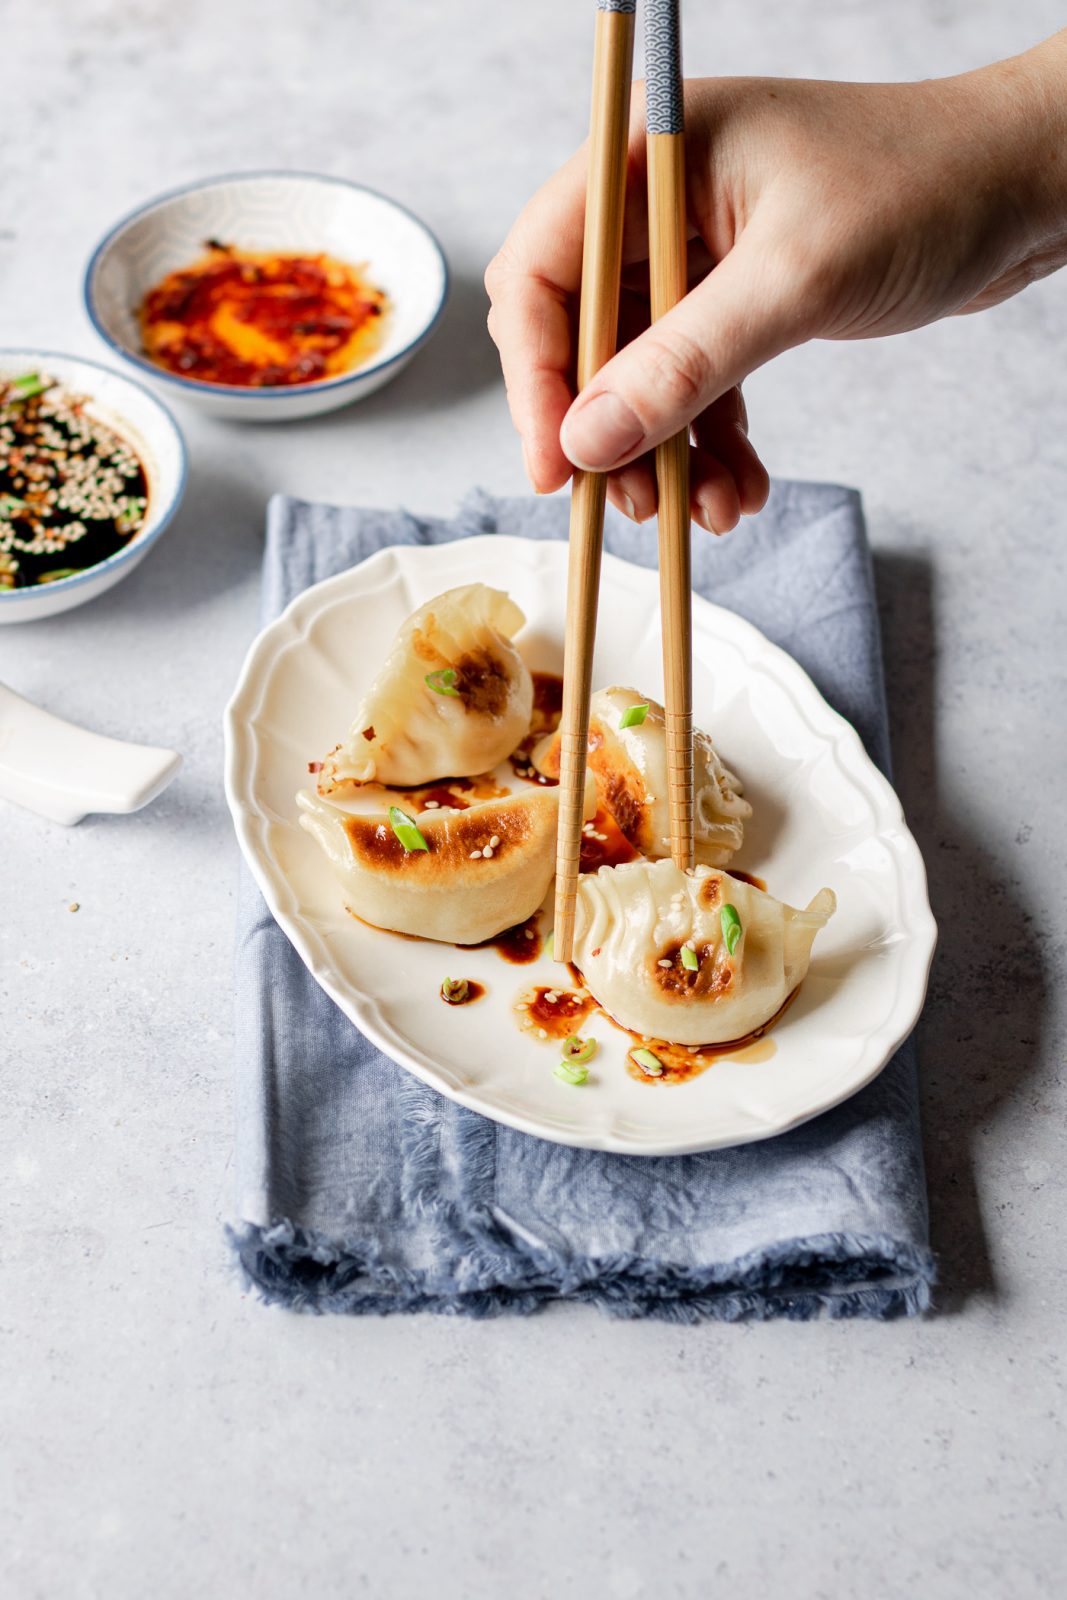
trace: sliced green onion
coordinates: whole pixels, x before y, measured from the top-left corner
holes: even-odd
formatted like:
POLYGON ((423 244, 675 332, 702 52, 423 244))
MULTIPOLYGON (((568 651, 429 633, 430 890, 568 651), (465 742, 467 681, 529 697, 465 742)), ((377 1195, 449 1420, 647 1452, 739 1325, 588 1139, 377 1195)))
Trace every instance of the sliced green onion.
POLYGON ((636 1048, 630 1052, 632 1058, 645 1074, 652 1077, 657 1077, 663 1074, 664 1066, 661 1060, 651 1051, 646 1048, 636 1048))
POLYGON ((622 729, 643 724, 649 711, 649 703, 642 703, 627 708, 620 717, 619 726, 622 729))
POLYGON ((396 837, 407 852, 428 851, 428 843, 411 817, 394 805, 389 808, 389 822, 396 837))
POLYGON ((700 964, 699 959, 695 951, 687 945, 681 946, 681 959, 683 967, 687 970, 692 971, 698 971, 700 964))
POLYGON ((456 980, 446 977, 443 981, 440 988, 440 996, 447 1004, 463 1004, 469 998, 469 982, 464 978, 456 980))
POLYGON ((588 1077, 588 1069, 583 1065, 573 1066, 566 1061, 561 1061, 554 1069, 554 1075, 562 1081, 574 1086, 579 1086, 585 1083, 588 1077))
POLYGON ((10 393, 9 398, 18 401, 26 400, 44 392, 51 386, 51 381, 43 381, 38 373, 29 373, 12 380, 9 386, 10 393))
POLYGON ((49 583, 61 580, 76 575, 81 569, 67 567, 51 570, 45 573, 40 574, 37 580, 40 583, 49 583))
POLYGON ((427 686, 436 693, 443 695, 458 697, 459 691, 455 687, 458 675, 455 669, 448 668, 438 670, 427 674, 424 680, 427 686))
POLYGON ((0 516, 7 517, 29 508, 29 502, 10 495, 2 495, 0 499, 0 516))
POLYGON ((723 937, 728 953, 732 955, 742 933, 742 925, 736 908, 731 904, 726 904, 721 908, 720 917, 720 923, 723 937))
POLYGON ((570 1035, 563 1041, 562 1054, 565 1061, 571 1064, 582 1065, 589 1062, 595 1054, 597 1049, 597 1041, 592 1038, 583 1040, 580 1036, 570 1035))

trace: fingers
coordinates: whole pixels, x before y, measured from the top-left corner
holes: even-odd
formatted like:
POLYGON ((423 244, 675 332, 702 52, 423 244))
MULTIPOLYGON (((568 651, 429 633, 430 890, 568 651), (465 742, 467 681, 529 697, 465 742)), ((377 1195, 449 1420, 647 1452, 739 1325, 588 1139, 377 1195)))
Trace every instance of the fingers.
POLYGON ((766 256, 761 253, 755 229, 751 227, 720 264, 666 316, 617 353, 571 405, 560 432, 563 452, 576 467, 601 471, 621 467, 690 423, 757 366, 804 337, 801 324, 789 302, 776 289, 766 256))
POLYGON ((559 427, 574 395, 569 376, 574 355, 570 305, 580 283, 584 202, 584 161, 578 154, 537 193, 525 209, 484 276, 491 303, 488 327, 500 354, 512 420, 523 441, 527 470, 534 487, 542 493, 560 487, 570 475, 571 465, 560 448, 559 427))
POLYGON ((627 516, 640 524, 656 514, 658 498, 653 455, 643 457, 608 477, 607 494, 610 501, 627 516))
MULTIPOLYGON (((740 514, 751 515, 761 510, 766 502, 770 486, 769 475, 748 438, 748 418, 743 396, 740 388, 732 388, 694 421, 692 431, 698 454, 719 464, 729 473, 735 486, 740 514)), ((702 463, 694 463, 692 470, 692 493, 695 520, 705 522, 696 506, 708 509, 701 496, 701 479, 702 463)), ((727 531, 717 523, 711 531, 727 531)))
MULTIPOLYGON (((491 302, 489 330, 499 350, 513 423, 522 438, 528 474, 535 488, 544 493, 562 486, 573 470, 560 445, 560 426, 573 398, 574 323, 581 277, 587 160, 585 149, 579 151, 528 202, 484 278, 491 302)), ((647 213, 643 162, 644 132, 638 127, 632 135, 625 254, 629 260, 647 253, 647 213)))
POLYGON ((493 278, 493 301, 488 328, 499 348, 511 418, 522 440, 527 474, 538 493, 558 489, 570 476, 572 467, 560 447, 560 426, 574 396, 569 377, 572 360, 572 334, 566 292, 545 280, 521 271, 498 267, 493 278))
MULTIPOLYGON (((769 494, 770 478, 747 436, 747 414, 741 390, 732 388, 694 421, 692 428, 693 447, 690 452, 691 518, 706 530, 720 535, 734 527, 742 515, 751 515, 761 510, 769 494)), ((608 475, 608 497, 611 503, 635 522, 643 522, 655 515, 658 502, 654 452, 649 452, 608 475)))

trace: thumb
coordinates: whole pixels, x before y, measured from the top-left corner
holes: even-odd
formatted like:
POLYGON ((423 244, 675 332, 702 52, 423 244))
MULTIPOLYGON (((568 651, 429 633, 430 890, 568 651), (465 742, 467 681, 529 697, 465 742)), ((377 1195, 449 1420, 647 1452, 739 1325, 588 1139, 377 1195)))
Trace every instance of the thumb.
POLYGON ((798 310, 784 302, 780 280, 772 282, 771 251, 760 249, 751 227, 711 273, 666 315, 619 352, 596 375, 568 409, 559 437, 565 455, 580 470, 603 471, 622 465, 685 428, 700 413, 759 366, 804 337, 798 310))

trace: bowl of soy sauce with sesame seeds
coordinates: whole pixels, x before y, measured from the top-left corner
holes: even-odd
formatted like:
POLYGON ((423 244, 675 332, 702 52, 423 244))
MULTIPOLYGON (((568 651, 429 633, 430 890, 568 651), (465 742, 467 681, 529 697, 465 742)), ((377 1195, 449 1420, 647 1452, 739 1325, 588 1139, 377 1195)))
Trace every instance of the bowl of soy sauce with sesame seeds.
POLYGON ((140 563, 167 527, 180 503, 186 480, 186 452, 181 433, 164 405, 141 385, 94 362, 49 351, 0 349, 0 623, 37 620, 79 605, 111 588, 140 563))

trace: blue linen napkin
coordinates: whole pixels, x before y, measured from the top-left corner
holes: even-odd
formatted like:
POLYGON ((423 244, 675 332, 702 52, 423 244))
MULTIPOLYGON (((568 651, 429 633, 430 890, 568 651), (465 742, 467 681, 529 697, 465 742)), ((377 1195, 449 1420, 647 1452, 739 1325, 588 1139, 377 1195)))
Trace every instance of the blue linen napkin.
MULTIPOLYGON (((913 1043, 909 1040, 875 1082, 848 1102, 780 1138, 727 1150, 660 1159, 566 1148, 501 1126, 439 1095, 376 1050, 317 987, 243 871, 237 942, 237 1221, 229 1233, 244 1273, 265 1299, 296 1309, 355 1313, 433 1311, 476 1316, 530 1311, 559 1298, 592 1303, 613 1314, 678 1320, 913 1314, 927 1308, 935 1271, 929 1246, 913 1043)), ((781 482, 761 515, 722 540, 695 535, 693 587, 751 620, 799 661, 833 705, 855 724, 874 760, 888 772, 888 738, 872 572, 859 495, 835 486, 781 482)), ((263 620, 271 619, 300 591, 389 545, 434 543, 500 530, 534 539, 566 537, 568 510, 564 498, 499 501, 475 491, 452 521, 275 498, 269 506, 263 620)), ((612 552, 642 566, 656 566, 655 527, 637 528, 609 510, 605 544, 612 552)))

